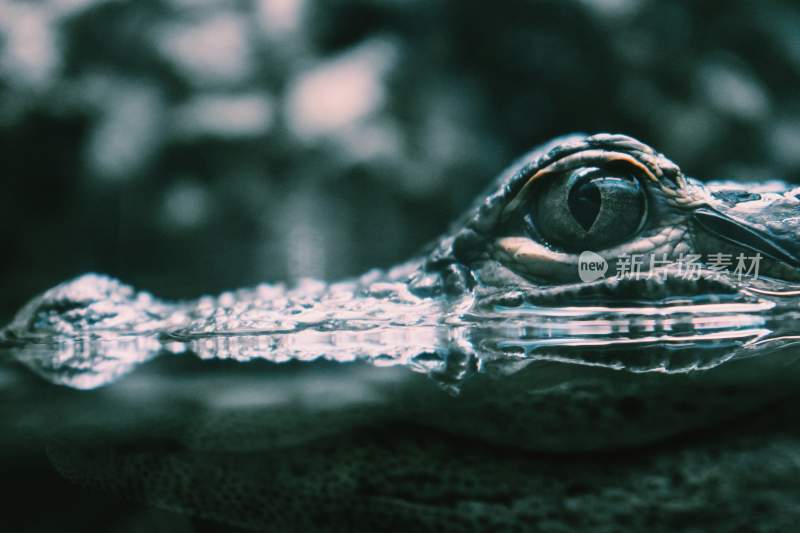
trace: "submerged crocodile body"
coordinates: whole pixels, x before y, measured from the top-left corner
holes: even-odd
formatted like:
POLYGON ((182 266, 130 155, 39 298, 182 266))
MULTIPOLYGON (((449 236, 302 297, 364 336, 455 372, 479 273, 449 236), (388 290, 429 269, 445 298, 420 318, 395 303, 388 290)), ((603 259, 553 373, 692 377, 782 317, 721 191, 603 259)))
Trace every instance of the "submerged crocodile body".
MULTIPOLYGON (((420 257, 385 272, 373 271, 355 280, 329 284, 305 280, 294 287, 265 285, 190 302, 167 303, 103 276, 87 275, 52 289, 28 304, 2 333, 2 341, 25 364, 52 381, 84 390, 106 385, 157 355, 191 352, 205 359, 251 361, 252 372, 268 373, 294 361, 315 362, 335 384, 320 396, 309 382, 293 377, 268 383, 284 395, 281 402, 256 401, 246 409, 228 409, 207 401, 201 415, 176 401, 174 412, 133 416, 117 430, 121 435, 159 435, 154 449, 98 448, 97 443, 120 441, 109 427, 56 439, 50 449, 54 461, 66 475, 92 485, 129 493, 160 505, 256 529, 314 529, 331 520, 340 528, 389 522, 395 525, 469 529, 488 524, 541 526, 563 512, 564 498, 608 505, 608 494, 592 500, 580 477, 614 478, 583 456, 565 471, 569 479, 560 479, 540 454, 613 453, 649 446, 753 412, 792 396, 798 383, 793 366, 800 327, 800 191, 782 183, 697 182, 653 148, 627 136, 602 134, 563 137, 530 152, 504 171, 475 205, 420 257)), ((620 484, 632 494, 642 489, 629 464, 620 484)), ((666 471, 681 464, 655 458, 648 468, 666 471)))

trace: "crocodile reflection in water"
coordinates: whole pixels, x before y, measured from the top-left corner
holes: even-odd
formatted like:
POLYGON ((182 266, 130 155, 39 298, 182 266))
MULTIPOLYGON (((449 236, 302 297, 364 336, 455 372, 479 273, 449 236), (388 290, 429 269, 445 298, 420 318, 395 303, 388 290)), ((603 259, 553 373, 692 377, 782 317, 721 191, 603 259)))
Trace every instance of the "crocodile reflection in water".
MULTIPOLYGON (((536 451, 569 452, 628 447, 652 442, 757 408, 796 389, 797 379, 789 367, 800 324, 800 249, 796 237, 800 223, 800 190, 781 184, 701 183, 686 177, 674 163, 629 136, 605 135, 563 137, 532 151, 510 167, 455 225, 417 260, 341 283, 302 282, 293 288, 270 284, 185 303, 166 303, 104 276, 87 275, 49 290, 23 308, 1 337, 20 360, 53 382, 88 390, 108 383, 158 354, 193 352, 203 358, 281 362, 327 360, 334 379, 362 392, 354 396, 320 399, 306 382, 269 381, 270 392, 290 389, 306 401, 235 413, 210 411, 207 419, 175 402, 173 412, 142 421, 138 435, 165 430, 182 448, 127 449, 85 454, 105 440, 74 432, 50 452, 64 474, 91 485, 122 490, 145 490, 143 497, 158 504, 250 527, 274 527, 276 515, 296 525, 311 518, 279 496, 304 497, 327 519, 336 516, 340 493, 355 489, 326 470, 328 448, 318 443, 336 433, 344 437, 333 446, 342 462, 373 483, 370 456, 386 467, 386 486, 371 486, 372 496, 356 491, 346 505, 364 505, 366 515, 404 517, 408 524, 435 523, 429 502, 421 502, 417 476, 432 469, 456 476, 440 490, 476 502, 492 498, 504 481, 474 465, 460 464, 458 471, 445 467, 449 455, 467 460, 482 451, 458 451, 470 441, 536 451), (361 427, 395 427, 405 424, 459 437, 459 445, 442 451, 435 442, 423 454, 420 442, 395 434, 391 443, 367 444, 349 430, 361 427), (704 259, 716 254, 760 256, 759 277, 742 277, 701 260, 695 276, 683 275, 681 259, 694 254, 704 259), (172 486, 172 476, 207 472, 218 461, 214 475, 233 485, 249 510, 230 505, 228 497, 198 474, 191 488, 172 486), (589 283, 579 281, 579 255, 588 249, 608 261, 607 275, 589 283), (638 276, 616 276, 622 256, 642 255, 645 273, 638 276), (266 467, 274 477, 252 477, 266 467), (295 454, 305 475, 293 471, 295 454), (321 485, 338 492, 328 500, 321 485), (404 457, 403 450, 432 457, 404 457), (479 483, 458 485, 460 476, 479 483), (650 271, 648 257, 659 259, 650 271)), ((468 511, 494 518, 501 515, 490 500, 485 509, 477 503, 468 511)), ((535 475, 516 476, 512 460, 507 474, 522 486, 535 475)), ((444 516, 466 512, 437 505, 444 516)), ((513 515, 529 508, 521 504, 504 509, 513 515)))

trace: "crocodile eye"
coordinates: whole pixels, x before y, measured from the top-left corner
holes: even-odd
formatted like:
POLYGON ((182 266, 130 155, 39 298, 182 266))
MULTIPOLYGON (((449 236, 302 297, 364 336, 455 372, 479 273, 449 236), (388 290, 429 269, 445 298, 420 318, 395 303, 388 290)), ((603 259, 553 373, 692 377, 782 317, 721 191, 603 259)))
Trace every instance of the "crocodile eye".
POLYGON ((583 167, 563 174, 554 176, 533 191, 534 196, 526 222, 530 233, 540 236, 550 244, 568 251, 604 249, 624 241, 634 235, 642 226, 646 212, 646 197, 641 183, 634 175, 595 167, 583 167))

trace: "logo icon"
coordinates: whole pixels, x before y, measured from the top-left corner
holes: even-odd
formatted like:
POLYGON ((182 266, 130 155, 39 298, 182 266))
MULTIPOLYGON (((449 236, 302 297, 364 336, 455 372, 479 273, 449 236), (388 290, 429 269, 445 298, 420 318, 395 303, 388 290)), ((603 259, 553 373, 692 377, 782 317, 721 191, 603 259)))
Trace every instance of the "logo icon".
POLYGON ((604 276, 608 269, 608 263, 603 257, 596 253, 591 251, 583 251, 578 258, 578 273, 580 280, 586 283, 595 281, 604 276))

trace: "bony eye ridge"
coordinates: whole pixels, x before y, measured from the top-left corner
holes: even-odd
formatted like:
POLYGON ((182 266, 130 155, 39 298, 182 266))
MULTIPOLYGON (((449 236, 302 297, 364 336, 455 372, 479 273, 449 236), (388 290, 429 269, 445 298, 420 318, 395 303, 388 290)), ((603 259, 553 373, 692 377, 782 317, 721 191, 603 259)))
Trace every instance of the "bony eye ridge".
POLYGON ((635 175, 623 172, 614 172, 598 167, 583 167, 572 171, 550 177, 532 192, 534 197, 530 205, 530 212, 526 218, 532 236, 537 235, 553 246, 569 251, 607 248, 629 238, 640 229, 646 212, 646 199, 642 184, 635 175))

